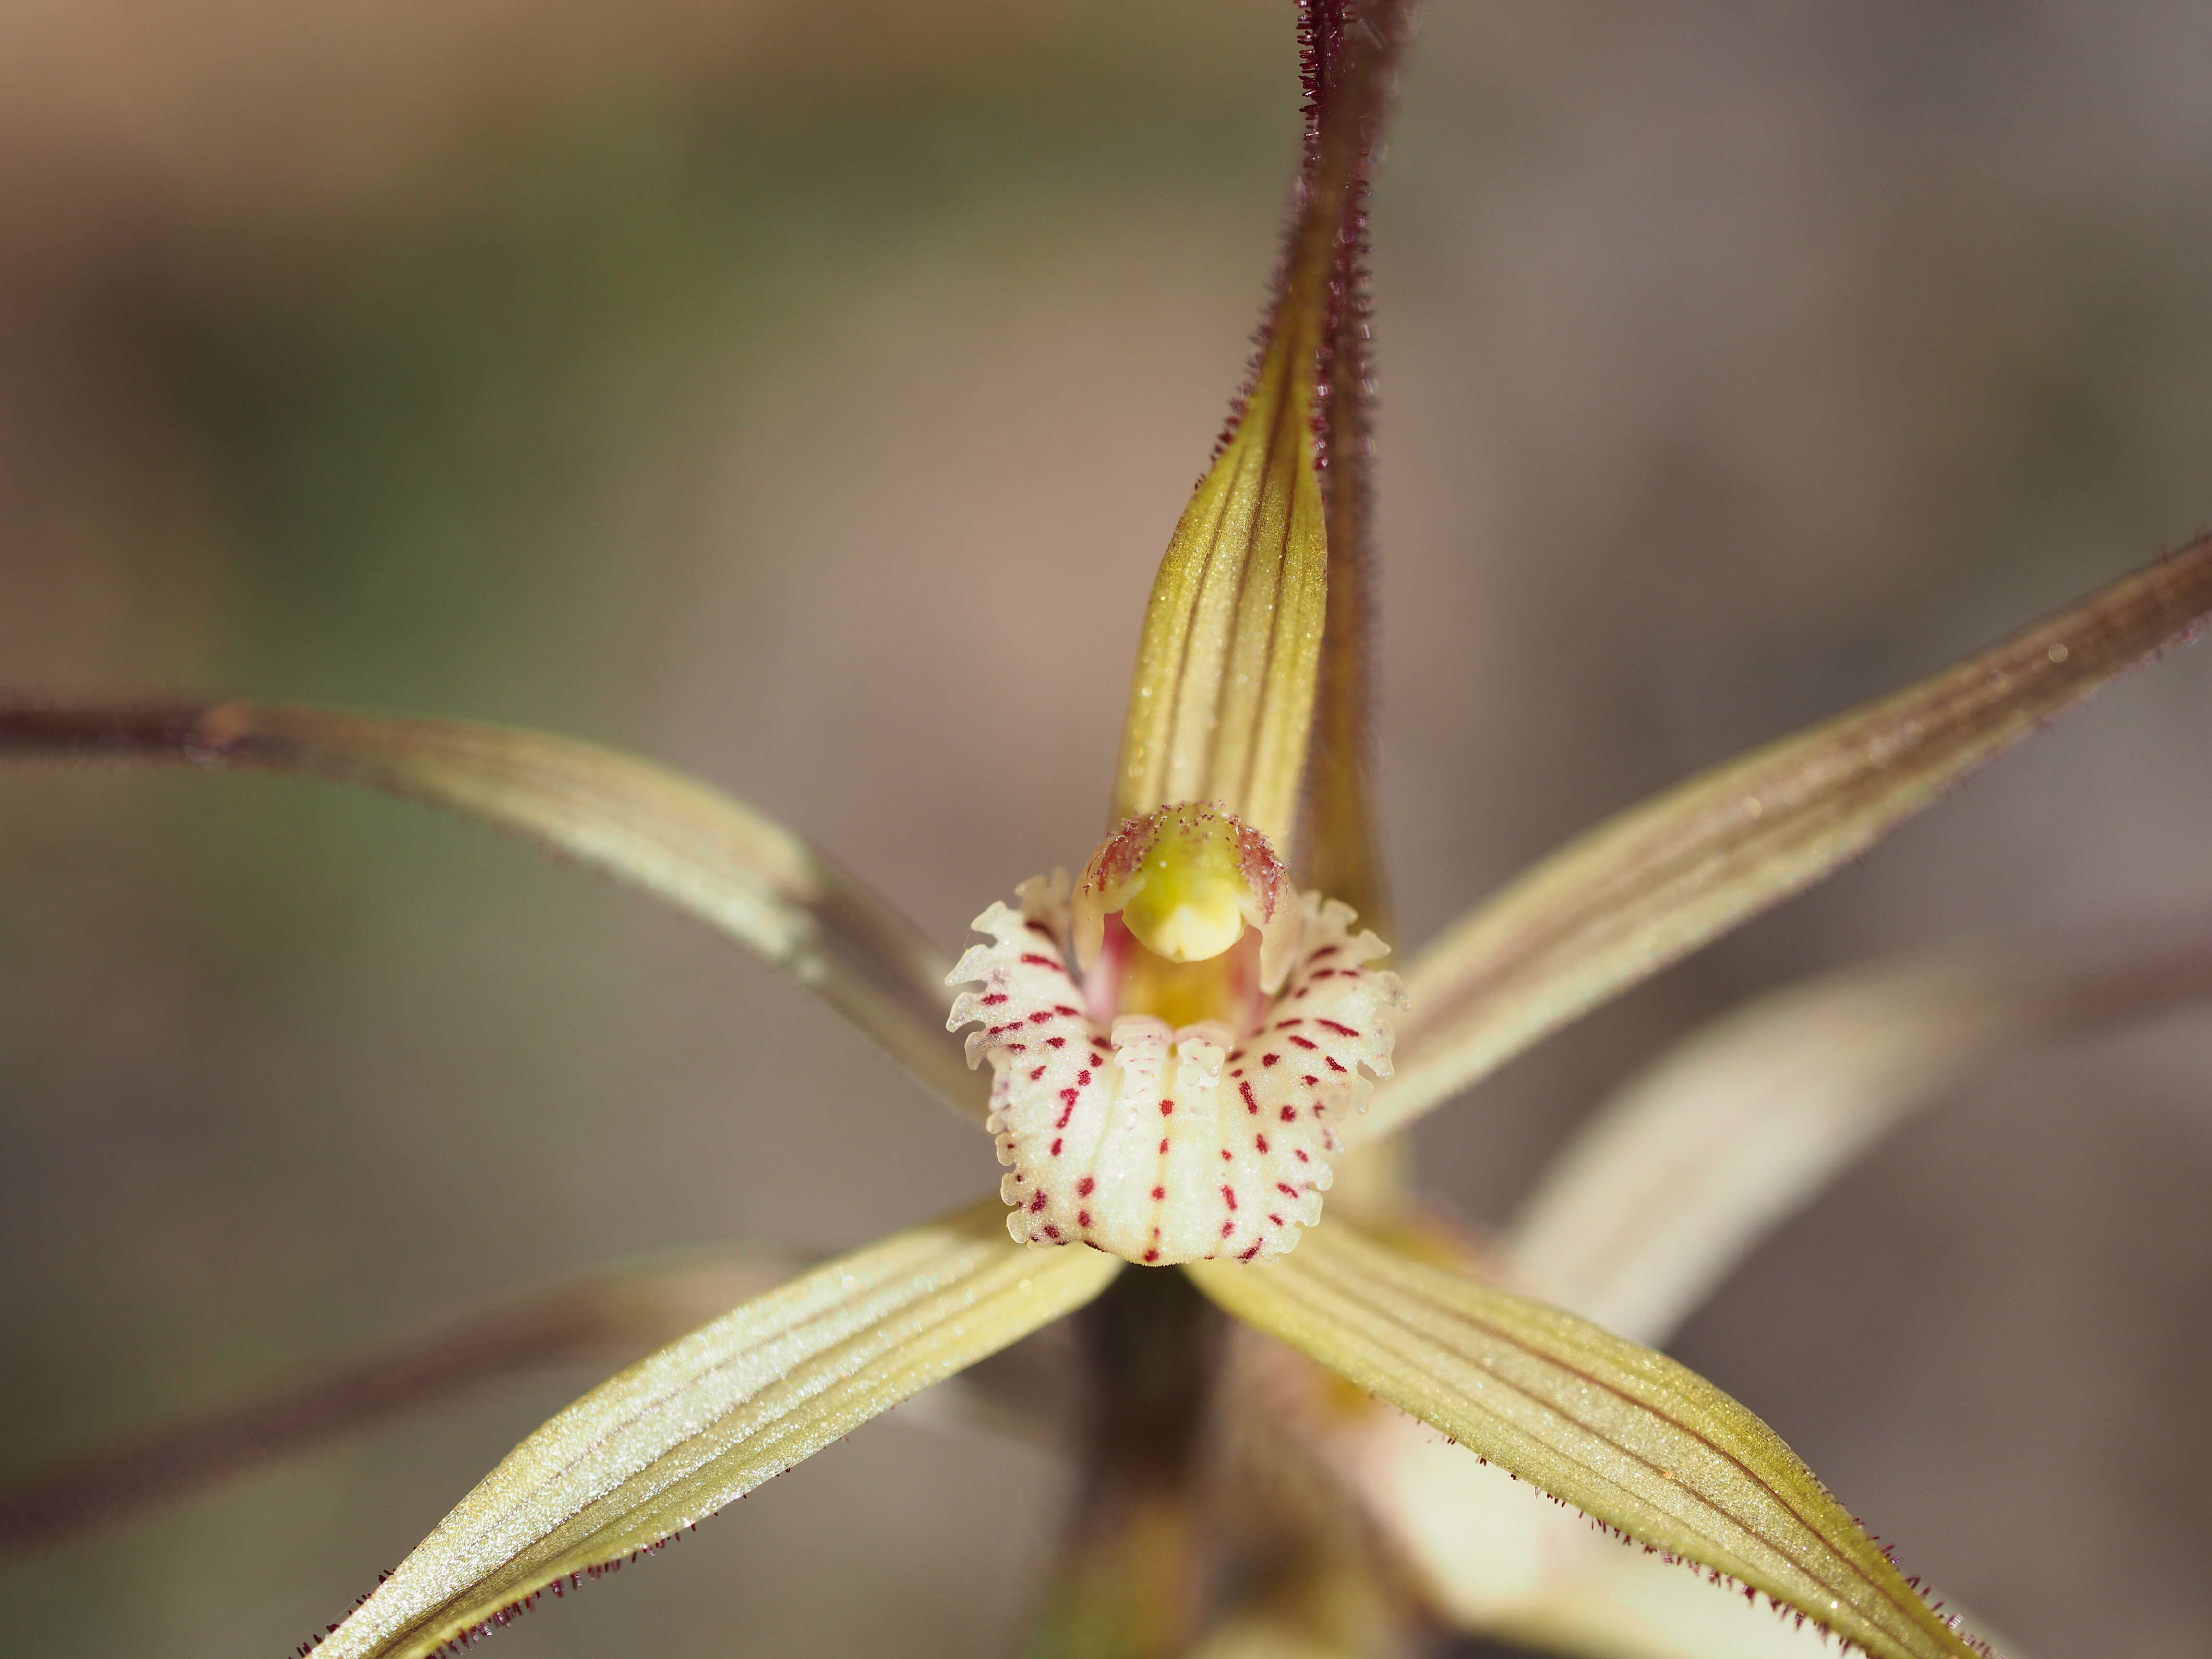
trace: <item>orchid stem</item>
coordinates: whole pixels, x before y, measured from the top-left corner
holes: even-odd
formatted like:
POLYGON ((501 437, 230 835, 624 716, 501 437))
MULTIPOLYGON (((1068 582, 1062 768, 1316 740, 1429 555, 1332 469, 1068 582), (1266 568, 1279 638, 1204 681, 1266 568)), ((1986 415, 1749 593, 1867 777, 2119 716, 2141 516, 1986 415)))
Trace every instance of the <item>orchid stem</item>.
POLYGON ((1187 1651, 1200 1626, 1211 1563, 1198 1521, 1198 1488, 1207 1475, 1206 1428, 1223 1350, 1226 1321, 1179 1271, 1127 1271, 1075 1321, 1090 1394, 1074 1507, 1030 1652, 1038 1659, 1162 1659, 1187 1651))

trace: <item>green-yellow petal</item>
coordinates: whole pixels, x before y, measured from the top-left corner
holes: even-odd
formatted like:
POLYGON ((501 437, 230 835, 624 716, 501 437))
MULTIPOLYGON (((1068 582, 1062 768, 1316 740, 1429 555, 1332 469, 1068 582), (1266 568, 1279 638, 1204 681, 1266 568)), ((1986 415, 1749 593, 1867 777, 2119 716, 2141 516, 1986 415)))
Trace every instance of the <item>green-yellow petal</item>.
POLYGON ((1756 1415, 1682 1364, 1574 1317, 1413 1258, 1340 1224, 1316 1229, 1296 1253, 1255 1267, 1215 1260, 1185 1269, 1223 1307, 1626 1537, 1764 1595, 1884 1659, 1986 1659, 1985 1652, 1927 1602, 1791 1449, 1756 1415))
POLYGON ((1033 1248, 1009 1242, 998 1205, 987 1202, 836 1260, 742 1306, 632 1366, 556 1416, 514 1449, 316 1650, 322 1659, 422 1659, 539 1594, 659 1544, 906 1398, 1091 1300, 1121 1264, 1083 1247, 1033 1248))
POLYGON ((2071 605, 1923 681, 1694 776, 1605 823, 1556 852, 1454 925, 1404 970, 1412 1012, 1399 1024, 1399 1074, 1351 1138, 1365 1139, 1401 1128, 1557 1029, 1830 873, 1925 808, 1973 769, 2148 657, 2192 637, 2212 613, 2212 535, 2109 583, 2071 605))

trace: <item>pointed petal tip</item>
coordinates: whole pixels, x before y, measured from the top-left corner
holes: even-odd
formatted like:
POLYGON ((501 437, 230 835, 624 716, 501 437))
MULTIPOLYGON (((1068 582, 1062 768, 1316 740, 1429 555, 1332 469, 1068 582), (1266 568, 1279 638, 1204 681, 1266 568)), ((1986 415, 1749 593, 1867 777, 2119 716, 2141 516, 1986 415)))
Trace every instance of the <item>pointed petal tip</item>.
POLYGON ((428 1659, 556 1593, 660 1549, 708 1516, 902 1401, 1088 1302, 1105 1288, 1121 1264, 1091 1250, 1036 1250, 1008 1242, 998 1206, 984 1203, 838 1259, 690 1334, 596 1389, 527 1438, 315 1649, 321 1659, 428 1659))
POLYGON ((1438 1267, 1334 1223, 1315 1231, 1297 1254, 1248 1271, 1221 1262, 1195 1263, 1186 1271, 1225 1310, 1274 1336, 1597 1522, 1658 1552, 1699 1565, 1717 1582, 1767 1595, 1881 1659, 1990 1659, 1986 1648, 1946 1620, 1767 1425, 1686 1367, 1572 1316, 1438 1267))
POLYGON ((1401 1031, 1400 1074, 1361 1133, 1375 1135, 1399 1129, 1569 1022, 1832 872, 1939 799, 1966 775, 2129 669, 2200 636, 2212 613, 2212 536, 2202 537, 1923 681, 1694 776, 1601 824, 1544 860, 1449 929, 1407 969, 1414 1006, 1401 1031))

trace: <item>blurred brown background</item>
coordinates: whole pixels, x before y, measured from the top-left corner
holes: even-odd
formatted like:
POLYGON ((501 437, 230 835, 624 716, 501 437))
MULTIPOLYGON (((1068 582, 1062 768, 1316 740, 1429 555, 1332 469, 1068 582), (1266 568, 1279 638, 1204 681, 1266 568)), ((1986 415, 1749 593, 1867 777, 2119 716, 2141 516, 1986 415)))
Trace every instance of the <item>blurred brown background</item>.
MULTIPOLYGON (((0 6, 0 686, 64 697, 226 693, 524 721, 625 743, 724 781, 865 871, 947 942, 1014 880, 1091 849, 1149 575, 1244 359, 1297 132, 1287 6, 510 0, 5 0, 0 6)), ((2198 0, 2025 0, 2014 4, 1431 6, 1376 206, 1385 562, 1383 804, 1407 939, 1416 944, 1563 835, 1686 770, 1925 671, 2204 526, 2212 499, 2212 12, 2198 0)), ((465 824, 300 781, 49 769, 0 775, 0 1474, 497 1290, 666 1245, 745 1235, 843 1247, 993 1183, 990 1152, 794 990, 700 930, 465 824)), ((2005 1072, 1903 1133, 1736 1276, 1676 1350, 1764 1413, 1904 1558, 2039 1654, 2200 1655, 2212 1630, 2206 1309, 2212 1301, 2212 1023, 2200 1017, 2005 1072)), ((1675 1036, 1748 994, 1832 964, 1969 933, 2212 908, 2212 652, 2130 679, 1843 877, 1555 1041, 1420 1133, 1421 1181, 1457 1214, 1496 1219, 1602 1089, 1675 1036)), ((686 1546, 498 1638, 502 1655, 990 1654, 1014 1641, 1052 1528, 1060 1474, 1038 1452, 890 1421, 738 1505, 686 1546)), ((22 1655, 276 1655, 345 1608, 522 1431, 587 1378, 551 1378, 0 1574, 0 1627, 22 1655)))

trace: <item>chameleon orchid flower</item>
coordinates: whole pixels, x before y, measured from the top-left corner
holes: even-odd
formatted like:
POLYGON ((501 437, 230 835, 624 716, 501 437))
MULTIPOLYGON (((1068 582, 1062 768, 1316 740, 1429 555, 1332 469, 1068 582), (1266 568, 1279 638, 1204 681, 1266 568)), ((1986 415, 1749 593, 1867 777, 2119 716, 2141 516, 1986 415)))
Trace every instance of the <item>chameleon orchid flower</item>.
MULTIPOLYGON (((301 772, 388 789, 515 830, 707 921, 783 969, 974 1125, 979 1183, 998 1158, 998 1194, 756 1290, 744 1275, 699 1266, 558 1303, 567 1324, 513 1309, 499 1343, 467 1326, 268 1402, 275 1449, 406 1403, 439 1355, 474 1376, 544 1353, 673 1336, 545 1423, 490 1472, 365 1599, 301 1650, 349 1659, 427 1659, 670 1539, 890 1407, 1079 1310, 1117 1336, 1098 1366, 1109 1416, 1159 1372, 1194 1381, 1144 1408, 1293 1442, 1324 1485, 1312 1502, 1259 1501, 1318 1585, 1365 1567, 1375 1534, 1441 1619, 1590 1655, 1700 1651, 1702 1608, 1755 1603, 1883 1659, 1989 1659, 1986 1642, 1924 1591, 1754 1411, 1655 1347, 1728 1258, 1869 1136, 1992 1046, 2152 1009, 2207 988, 2199 940, 2145 969, 1923 964, 1798 994, 1624 1097, 1494 1249, 1428 1222, 1385 1157, 1395 1136, 1539 1040, 1855 858, 1984 761, 2212 615, 2212 538, 2191 543, 1936 676, 1677 785, 1553 853, 1407 963, 1397 963, 1370 805, 1365 196, 1409 23, 1401 0, 1304 0, 1300 23, 1308 124, 1283 258, 1246 384, 1153 585, 1100 841, 1054 872, 1014 872, 956 963, 867 886, 789 830, 707 784, 586 744, 518 730, 250 705, 0 709, 0 751, 301 772), (1500 1473, 1559 1499, 1582 1541, 1516 1575, 1489 1506, 1500 1473), (1194 1356, 1218 1309, 1251 1331, 1218 1376, 1194 1356), (1794 1093, 1772 1080, 1811 1057, 1829 1089, 1794 1093)), ((1098 1521, 1074 1530, 1039 1639, 1044 1650, 1127 1654, 1359 1650, 1368 1643, 1284 1598, 1207 1581, 1212 1548, 1173 1468, 1137 1498, 1113 1434, 1092 1444, 1098 1521)), ((0 1537, 25 1535, 165 1488, 144 1449, 30 1485, 0 1505, 0 1537)), ((155 1449, 208 1452, 252 1414, 179 1430, 155 1449)))

